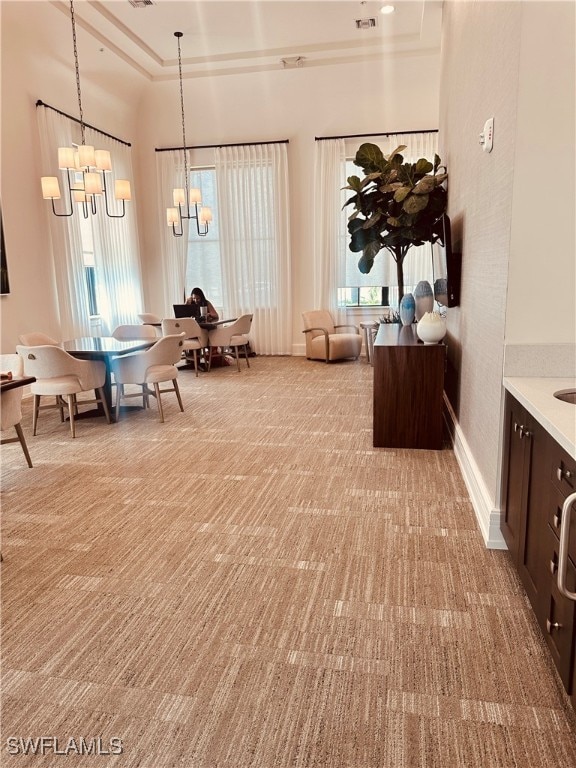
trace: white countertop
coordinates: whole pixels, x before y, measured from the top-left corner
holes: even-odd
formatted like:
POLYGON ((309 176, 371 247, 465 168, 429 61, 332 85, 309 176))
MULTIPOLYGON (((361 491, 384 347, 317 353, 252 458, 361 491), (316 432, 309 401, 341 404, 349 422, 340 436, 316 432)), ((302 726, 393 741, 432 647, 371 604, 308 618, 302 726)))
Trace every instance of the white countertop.
POLYGON ((576 458, 576 405, 559 400, 553 396, 554 392, 569 389, 576 389, 576 379, 567 378, 506 377, 503 381, 504 386, 569 454, 572 458, 576 458))

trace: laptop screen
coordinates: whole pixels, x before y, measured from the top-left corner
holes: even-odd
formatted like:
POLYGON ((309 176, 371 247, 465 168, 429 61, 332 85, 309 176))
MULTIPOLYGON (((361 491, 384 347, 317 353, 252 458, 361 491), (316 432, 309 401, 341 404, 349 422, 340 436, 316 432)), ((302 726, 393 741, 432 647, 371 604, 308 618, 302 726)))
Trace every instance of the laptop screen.
POLYGON ((196 316, 196 312, 199 312, 198 308, 191 304, 174 304, 173 306, 175 318, 183 318, 192 317, 196 316))

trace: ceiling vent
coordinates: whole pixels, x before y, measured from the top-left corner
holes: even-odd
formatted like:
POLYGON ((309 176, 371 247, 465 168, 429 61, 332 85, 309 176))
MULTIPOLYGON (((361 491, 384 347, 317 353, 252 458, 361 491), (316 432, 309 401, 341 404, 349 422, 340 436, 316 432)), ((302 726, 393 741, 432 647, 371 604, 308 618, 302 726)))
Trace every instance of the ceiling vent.
POLYGON ((371 18, 357 19, 355 20, 355 24, 357 29, 369 29, 377 27, 377 18, 373 17, 369 17, 371 18))
POLYGON ((151 0, 129 0, 130 5, 135 8, 142 8, 153 5, 153 1, 151 0))

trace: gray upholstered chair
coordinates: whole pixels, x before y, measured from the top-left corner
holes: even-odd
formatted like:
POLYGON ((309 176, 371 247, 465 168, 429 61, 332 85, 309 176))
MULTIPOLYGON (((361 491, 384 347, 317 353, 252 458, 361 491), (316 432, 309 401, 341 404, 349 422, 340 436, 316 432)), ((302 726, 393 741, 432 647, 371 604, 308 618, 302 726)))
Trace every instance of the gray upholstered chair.
POLYGON ((77 359, 60 347, 53 345, 25 346, 20 344, 16 349, 23 361, 24 374, 34 376, 37 380, 29 387, 34 396, 33 415, 33 435, 36 435, 38 418, 40 410, 57 408, 60 412, 60 421, 64 422, 64 407, 68 408, 71 433, 75 438, 75 416, 78 410, 77 394, 94 390, 96 394, 95 398, 80 401, 82 405, 99 403, 108 423, 110 423, 110 416, 104 392, 106 370, 103 362, 77 359), (56 403, 52 405, 41 405, 41 396, 56 396, 56 403))
POLYGON ((196 376, 198 376, 198 352, 208 347, 208 332, 199 326, 198 322, 193 318, 162 319, 162 335, 176 335, 184 332, 186 335, 184 339, 182 349, 187 358, 189 353, 192 352, 196 376))
POLYGON ((326 310, 314 310, 302 313, 306 343, 306 358, 314 360, 322 360, 327 363, 332 361, 350 358, 357 359, 360 355, 362 344, 362 338, 357 327, 353 325, 335 325, 331 313, 326 310))
POLYGON ((171 335, 162 337, 149 349, 113 359, 113 368, 116 384, 116 421, 120 416, 120 407, 122 398, 142 397, 144 408, 148 406, 150 394, 157 399, 160 421, 164 423, 164 416, 161 395, 170 392, 175 392, 181 412, 184 410, 177 381, 178 371, 176 364, 181 358, 183 341, 185 337, 185 332, 179 335, 171 335), (141 391, 134 393, 127 393, 125 387, 130 384, 139 386, 141 391), (172 388, 160 389, 159 383, 172 381, 172 388), (149 384, 153 384, 153 389, 149 389, 149 384))
MULTIPOLYGON (((1 395, 0 418, 0 428, 2 432, 14 426, 16 433, 16 437, 1 437, 0 444, 19 442, 24 453, 28 466, 32 468, 32 463, 21 425, 22 414, 21 405, 23 391, 21 387, 3 391, 1 395)), ((22 358, 17 354, 0 355, 0 368, 2 373, 11 373, 16 377, 21 376, 23 369, 22 358)))
POLYGON ((221 347, 222 352, 229 348, 234 349, 237 365, 238 372, 240 372, 238 349, 243 349, 248 369, 250 366, 248 355, 248 346, 249 342, 248 335, 250 331, 253 317, 250 313, 242 316, 229 325, 219 326, 208 332, 210 348, 209 365, 209 370, 211 365, 213 348, 221 347))

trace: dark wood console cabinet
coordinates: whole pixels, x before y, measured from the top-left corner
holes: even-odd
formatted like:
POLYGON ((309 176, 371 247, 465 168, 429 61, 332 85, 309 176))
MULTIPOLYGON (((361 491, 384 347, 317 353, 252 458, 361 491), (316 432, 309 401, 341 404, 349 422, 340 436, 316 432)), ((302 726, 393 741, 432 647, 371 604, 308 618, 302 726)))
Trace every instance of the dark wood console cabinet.
MULTIPOLYGON (((562 681, 576 708, 576 602, 561 594, 558 588, 559 538, 564 500, 576 490, 576 463, 514 397, 507 393, 505 403, 504 465, 505 499, 501 528, 510 553, 526 591, 562 681)), ((572 592, 576 592, 576 509, 573 504, 572 510, 565 586, 572 592)))
POLYGON ((417 337, 415 325, 381 324, 374 341, 373 356, 374 373, 373 396, 373 445, 377 447, 435 449, 441 449, 443 444, 443 394, 446 352, 445 344, 424 345, 417 337))

